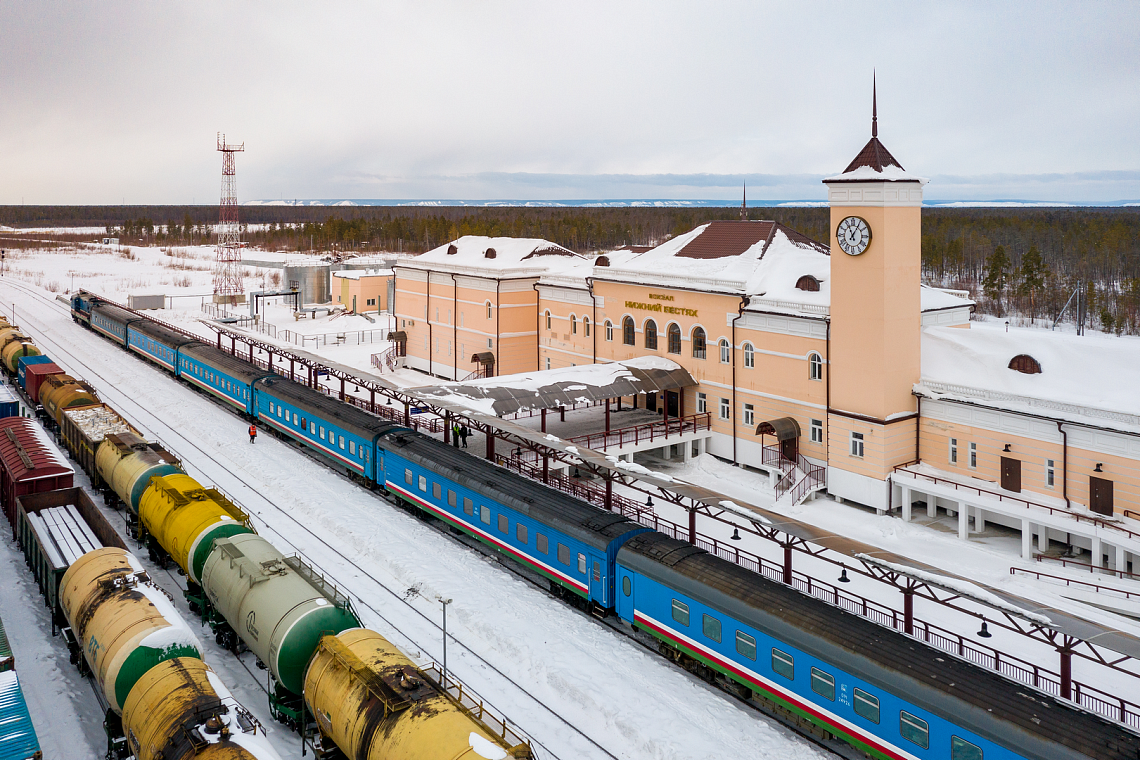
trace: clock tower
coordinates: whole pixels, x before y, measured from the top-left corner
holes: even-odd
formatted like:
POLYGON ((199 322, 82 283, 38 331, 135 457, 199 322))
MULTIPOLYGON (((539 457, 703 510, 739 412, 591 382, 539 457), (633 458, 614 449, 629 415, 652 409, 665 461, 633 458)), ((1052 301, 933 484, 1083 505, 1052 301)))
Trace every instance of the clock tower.
POLYGON ((920 340, 921 204, 926 180, 908 173, 877 138, 877 98, 873 97, 872 137, 843 173, 823 180, 828 189, 831 228, 830 399, 828 414, 828 489, 831 494, 881 509, 890 508, 886 481, 894 466, 913 460, 917 416, 912 387, 920 378, 920 340))

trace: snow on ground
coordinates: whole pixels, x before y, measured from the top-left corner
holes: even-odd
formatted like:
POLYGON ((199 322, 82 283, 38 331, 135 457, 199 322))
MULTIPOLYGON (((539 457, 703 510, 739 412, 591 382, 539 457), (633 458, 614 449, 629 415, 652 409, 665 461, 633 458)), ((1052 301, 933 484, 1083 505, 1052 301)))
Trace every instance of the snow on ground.
POLYGON ((93 384, 105 400, 127 416, 150 437, 159 439, 181 456, 190 474, 223 489, 253 513, 259 530, 284 551, 300 551, 354 597, 364 622, 392 639, 419 663, 440 657, 438 596, 455 600, 449 610, 449 668, 545 746, 552 757, 599 757, 603 754, 566 724, 578 727, 613 754, 622 758, 821 757, 826 753, 676 668, 638 644, 561 603, 488 558, 388 504, 269 435, 250 446, 241 419, 139 360, 126 358, 119 348, 73 325, 67 313, 0 284, 3 301, 18 300, 27 328, 49 355, 93 384))

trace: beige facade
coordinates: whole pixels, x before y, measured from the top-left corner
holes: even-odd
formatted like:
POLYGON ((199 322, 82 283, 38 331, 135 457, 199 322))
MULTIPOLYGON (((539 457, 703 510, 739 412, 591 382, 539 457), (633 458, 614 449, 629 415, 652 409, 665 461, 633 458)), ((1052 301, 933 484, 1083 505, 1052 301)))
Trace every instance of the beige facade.
POLYGON ((358 313, 387 311, 389 307, 388 299, 394 276, 391 270, 349 270, 333 272, 333 285, 332 292, 335 302, 346 306, 348 310, 358 313))

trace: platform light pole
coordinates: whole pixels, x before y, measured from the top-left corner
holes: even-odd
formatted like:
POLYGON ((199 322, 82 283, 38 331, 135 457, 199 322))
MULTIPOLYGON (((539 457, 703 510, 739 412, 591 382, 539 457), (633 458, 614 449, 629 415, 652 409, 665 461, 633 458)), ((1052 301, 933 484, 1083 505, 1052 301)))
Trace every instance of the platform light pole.
POLYGON ((447 607, 453 600, 449 598, 445 599, 441 597, 436 597, 443 607, 443 647, 442 670, 442 681, 441 686, 446 692, 447 686, 447 607))

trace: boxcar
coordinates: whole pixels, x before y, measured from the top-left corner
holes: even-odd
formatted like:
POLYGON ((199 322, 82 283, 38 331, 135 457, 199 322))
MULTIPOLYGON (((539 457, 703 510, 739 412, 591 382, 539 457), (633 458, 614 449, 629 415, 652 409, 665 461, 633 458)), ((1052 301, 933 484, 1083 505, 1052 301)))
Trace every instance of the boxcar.
POLYGON ((90 308, 90 317, 89 324, 91 328, 118 343, 125 346, 127 341, 127 325, 144 318, 120 307, 96 301, 90 308))
POLYGON ((15 670, 0 672, 0 755, 6 760, 40 760, 42 755, 31 717, 15 670))
POLYGON ((0 384, 0 418, 21 416, 19 399, 11 386, 0 384))
POLYGON ((394 423, 381 420, 355 407, 326 396, 322 393, 290 380, 275 375, 261 378, 254 385, 256 417, 265 424, 321 453, 338 465, 370 481, 375 483, 375 454, 378 437, 395 427, 394 423))
POLYGON ((65 457, 39 425, 30 419, 21 417, 0 419, 0 499, 14 535, 16 524, 16 501, 20 496, 72 487, 74 472, 65 457))
POLYGON ((33 404, 40 404, 40 391, 47 378, 63 374, 63 370, 53 362, 47 362, 28 365, 23 365, 25 360, 21 359, 21 373, 20 384, 33 404))
POLYGON ((613 605, 613 565, 619 546, 629 539, 649 529, 625 517, 594 508, 563 493, 517 475, 432 438, 402 428, 383 437, 380 443, 386 489, 489 545, 549 579, 557 587, 608 610, 613 605))
POLYGON ((105 437, 112 434, 132 433, 141 437, 140 433, 111 407, 104 403, 63 410, 59 418, 60 438, 67 449, 89 477, 93 488, 104 488, 104 481, 97 468, 97 452, 105 437))
POLYGON ((251 387, 253 382, 269 373, 245 361, 206 344, 198 343, 189 343, 178 349, 177 374, 185 380, 243 412, 252 415, 254 407, 252 398, 251 387))
POLYGON ((129 349, 175 373, 177 357, 181 347, 191 344, 201 344, 199 340, 188 337, 168 328, 143 318, 128 325, 127 336, 127 344, 129 349))

